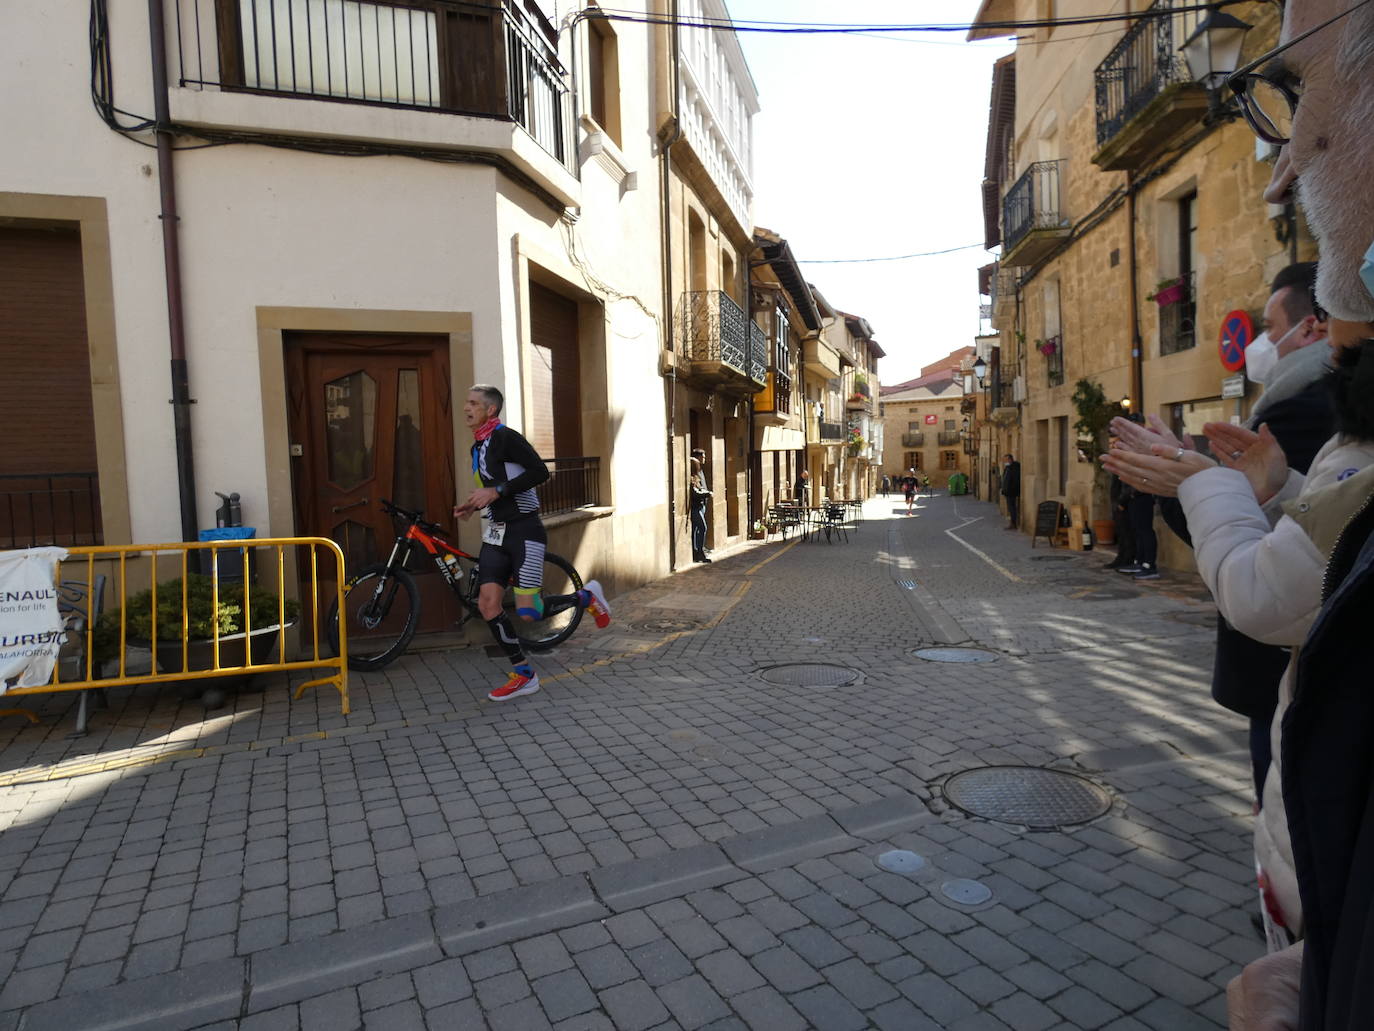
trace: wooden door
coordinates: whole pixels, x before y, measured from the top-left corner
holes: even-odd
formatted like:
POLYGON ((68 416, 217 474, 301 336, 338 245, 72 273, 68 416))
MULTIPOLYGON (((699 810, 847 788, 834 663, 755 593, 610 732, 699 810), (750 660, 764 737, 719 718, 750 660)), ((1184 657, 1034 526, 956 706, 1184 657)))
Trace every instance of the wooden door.
MULTIPOLYGON (((302 452, 293 459, 297 528, 302 534, 332 538, 343 550, 349 575, 388 556, 398 528, 379 505, 384 498, 405 509, 423 511, 427 519, 447 527, 455 497, 452 408, 446 338, 426 335, 289 334, 287 363, 292 441, 302 452)), ((458 615, 457 604, 427 556, 416 556, 408 566, 420 586, 422 605, 421 631, 445 629, 458 615)))

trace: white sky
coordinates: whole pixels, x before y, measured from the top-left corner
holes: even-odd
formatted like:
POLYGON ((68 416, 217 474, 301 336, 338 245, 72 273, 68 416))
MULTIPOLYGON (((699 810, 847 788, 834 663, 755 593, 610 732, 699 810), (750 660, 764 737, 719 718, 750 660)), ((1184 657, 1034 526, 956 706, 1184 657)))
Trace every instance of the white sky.
MULTIPOLYGON (((739 33, 758 90, 762 109, 755 119, 754 221, 788 239, 797 260, 888 256, 982 243, 983 232, 980 196, 992 63, 1013 47, 1009 40, 963 44, 963 33, 904 34, 897 37, 739 33)), ((882 383, 895 383, 918 375, 920 367, 971 341, 979 329, 976 269, 992 259, 981 247, 946 256, 853 265, 803 264, 803 272, 833 306, 868 319, 888 356, 879 364, 882 383)), ((733 19, 844 23, 948 23, 971 20, 979 4, 974 0, 914 3, 909 0, 727 0, 733 19)))

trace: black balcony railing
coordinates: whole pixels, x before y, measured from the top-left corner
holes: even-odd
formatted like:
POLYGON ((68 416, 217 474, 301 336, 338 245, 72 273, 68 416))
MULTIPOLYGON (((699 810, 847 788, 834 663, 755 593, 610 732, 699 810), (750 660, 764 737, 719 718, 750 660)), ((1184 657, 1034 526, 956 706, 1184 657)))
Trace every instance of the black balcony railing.
POLYGON ((908 432, 902 434, 901 439, 902 446, 911 448, 924 447, 925 443, 925 434, 922 432, 908 432))
POLYGON ((1007 193, 1003 201, 1003 231, 1005 252, 1011 252, 1026 235, 1035 230, 1063 228, 1067 223, 1061 207, 1060 182, 1062 159, 1032 163, 1007 193))
POLYGON ((818 431, 819 439, 824 442, 839 441, 844 438, 844 427, 839 423, 828 422, 821 420, 818 424, 818 431))
POLYGON ((0 474, 0 548, 14 549, 50 545, 74 546, 103 544, 97 473, 92 472, 67 473, 0 474))
POLYGON ((748 320, 750 349, 749 356, 749 378, 754 382, 760 385, 766 384, 767 380, 768 358, 768 338, 762 329, 752 320, 748 320))
POLYGON ((1042 344, 1046 360, 1047 380, 1047 386, 1052 387, 1061 386, 1064 382, 1063 343, 1062 337, 1057 336, 1046 340, 1042 344))
POLYGON ((571 85, 549 33, 515 0, 242 0, 176 0, 180 85, 441 111, 516 122, 569 170, 577 169, 571 85))
POLYGON ((1196 344, 1196 298, 1194 286, 1195 280, 1194 274, 1190 273, 1180 277, 1172 284, 1162 288, 1157 297, 1168 297, 1167 303, 1159 303, 1160 343, 1160 355, 1167 355, 1193 348, 1196 344))
POLYGON ((570 457, 550 459, 550 479, 538 488, 541 512, 547 516, 600 505, 600 468, 599 457, 570 457))
MULTIPOLYGON (((750 375, 752 342, 745 313, 731 297, 722 291, 692 291, 685 294, 680 308, 681 324, 681 347, 683 356, 691 362, 719 362, 743 376, 750 375)), ((758 382, 763 382, 761 371, 758 382)))
POLYGON ((1108 142, 1168 86, 1176 83, 1190 81, 1191 77, 1179 48, 1196 27, 1200 14, 1198 10, 1169 13, 1177 6, 1194 6, 1190 0, 1155 0, 1095 71, 1096 136, 1099 147, 1108 142))
POLYGON ((937 445, 942 447, 946 447, 959 445, 963 439, 959 431, 940 431, 938 435, 937 445))

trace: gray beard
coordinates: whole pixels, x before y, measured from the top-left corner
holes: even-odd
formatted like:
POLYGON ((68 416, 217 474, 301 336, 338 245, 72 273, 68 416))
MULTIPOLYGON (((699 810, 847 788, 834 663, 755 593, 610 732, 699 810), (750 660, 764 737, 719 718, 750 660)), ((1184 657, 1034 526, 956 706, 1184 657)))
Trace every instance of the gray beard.
POLYGON ((1320 246, 1316 286, 1317 301, 1335 318, 1357 322, 1374 321, 1374 298, 1359 276, 1360 263, 1374 234, 1374 211, 1367 188, 1355 185, 1366 166, 1367 128, 1374 120, 1374 88, 1360 88, 1340 117, 1340 138, 1355 141, 1354 146, 1340 153, 1329 150, 1322 152, 1299 177, 1296 191, 1309 225, 1320 246))

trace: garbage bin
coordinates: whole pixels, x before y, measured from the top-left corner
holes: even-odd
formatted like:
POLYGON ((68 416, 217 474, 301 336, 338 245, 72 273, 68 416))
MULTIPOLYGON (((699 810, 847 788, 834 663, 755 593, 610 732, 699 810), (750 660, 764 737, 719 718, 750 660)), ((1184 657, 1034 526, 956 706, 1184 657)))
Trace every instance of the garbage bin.
MULTIPOLYGON (((249 584, 256 584, 256 549, 232 548, 214 549, 196 549, 200 560, 195 564, 198 571, 207 576, 213 575, 214 559, 218 559, 218 574, 221 581, 242 581, 244 573, 244 553, 248 552, 249 584)), ((221 527, 198 531, 199 542, 215 542, 245 540, 255 538, 256 528, 245 526, 221 527)))

